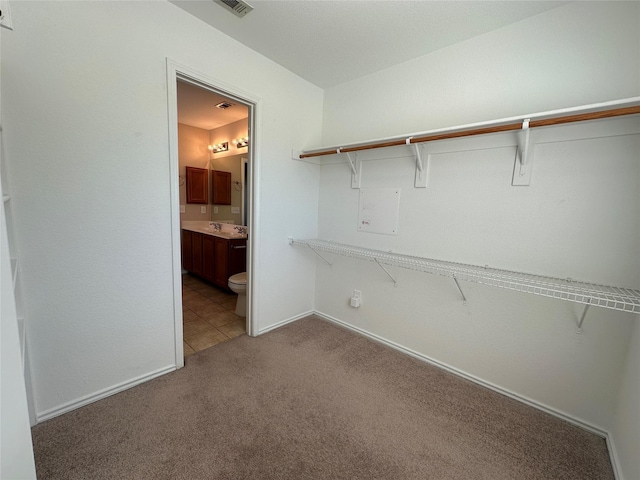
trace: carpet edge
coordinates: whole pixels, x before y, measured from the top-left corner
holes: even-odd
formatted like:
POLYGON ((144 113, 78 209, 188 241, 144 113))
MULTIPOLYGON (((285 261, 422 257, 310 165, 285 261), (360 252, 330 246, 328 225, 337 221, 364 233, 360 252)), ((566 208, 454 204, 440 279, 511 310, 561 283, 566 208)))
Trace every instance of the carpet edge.
POLYGON ((103 389, 58 406, 49 409, 42 412, 36 412, 36 425, 45 421, 64 414, 100 400, 124 391, 158 377, 177 370, 175 363, 148 373, 103 389))
POLYGON ((609 431, 560 410, 555 409, 537 401, 516 393, 461 370, 456 368, 382 337, 369 332, 363 329, 354 326, 330 315, 315 310, 313 314, 321 318, 360 334, 370 339, 406 354, 412 357, 442 369, 470 381, 496 392, 533 407, 539 410, 552 415, 574 425, 606 439, 610 437, 609 431))

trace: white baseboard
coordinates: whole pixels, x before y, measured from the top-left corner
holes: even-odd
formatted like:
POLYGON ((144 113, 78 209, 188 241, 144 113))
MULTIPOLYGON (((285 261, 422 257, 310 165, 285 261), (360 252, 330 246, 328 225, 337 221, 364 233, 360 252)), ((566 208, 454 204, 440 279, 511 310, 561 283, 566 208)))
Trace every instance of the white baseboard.
POLYGON ((614 474, 615 480, 625 480, 621 472, 620 465, 616 448, 611 434, 607 434, 606 438, 606 442, 614 474))
POLYGON ((40 423, 94 402, 118 393, 155 378, 176 370, 176 366, 172 365, 152 372, 88 395, 75 400, 42 412, 36 412, 36 423, 40 423))
POLYGON ((604 438, 608 439, 609 435, 608 432, 583 420, 534 400, 511 391, 456 368, 415 351, 389 340, 349 324, 332 316, 317 311, 313 313, 322 318, 363 335, 379 343, 383 344, 413 357, 440 368, 487 388, 514 399, 557 417, 579 427, 604 438))
POLYGON ((281 321, 277 323, 258 330, 258 336, 263 334, 281 327, 285 325, 315 314, 314 310, 310 310, 310 311, 297 315, 281 321))

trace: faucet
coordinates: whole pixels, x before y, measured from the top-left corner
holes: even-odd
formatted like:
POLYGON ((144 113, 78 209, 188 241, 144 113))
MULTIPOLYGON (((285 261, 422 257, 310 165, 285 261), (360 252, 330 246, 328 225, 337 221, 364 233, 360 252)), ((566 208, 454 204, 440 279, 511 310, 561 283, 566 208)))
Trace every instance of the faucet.
POLYGON ((243 226, 234 226, 233 228, 240 234, 247 234, 247 227, 243 226))

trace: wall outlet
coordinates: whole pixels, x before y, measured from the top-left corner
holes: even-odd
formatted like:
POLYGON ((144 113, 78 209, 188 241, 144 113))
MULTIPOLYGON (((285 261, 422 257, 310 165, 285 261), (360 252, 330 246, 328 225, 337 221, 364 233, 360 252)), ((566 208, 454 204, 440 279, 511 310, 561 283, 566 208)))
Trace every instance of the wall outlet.
POLYGON ((361 305, 361 292, 358 290, 354 290, 353 296, 351 297, 350 302, 351 307, 355 308, 359 308, 361 305))
POLYGON ((234 214, 239 214, 240 212, 240 207, 231 207, 231 213, 234 214))
POLYGON ((201 213, 206 214, 207 210, 207 207, 205 206, 201 206, 201 213))
POLYGON ((217 214, 219 213, 219 207, 214 207, 213 211, 214 209, 214 212, 212 213, 217 214))
POLYGON ((186 209, 185 210, 185 205, 180 205, 180 213, 183 214, 185 213, 186 209))
POLYGON ((9 0, 0 0, 0 26, 8 29, 13 30, 11 11, 10 7, 9 0))

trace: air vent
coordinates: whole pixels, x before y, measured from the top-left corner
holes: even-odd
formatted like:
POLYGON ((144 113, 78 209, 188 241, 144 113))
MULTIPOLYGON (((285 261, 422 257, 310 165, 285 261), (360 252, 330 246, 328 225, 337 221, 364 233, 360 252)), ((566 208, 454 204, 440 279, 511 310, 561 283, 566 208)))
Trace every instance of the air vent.
POLYGON ((228 102, 222 102, 220 103, 215 105, 215 107, 221 109, 225 109, 229 108, 233 106, 233 104, 228 102))
POLYGON ((245 2, 240 0, 215 0, 215 2, 223 6, 229 10, 237 16, 241 18, 254 8, 245 2))

